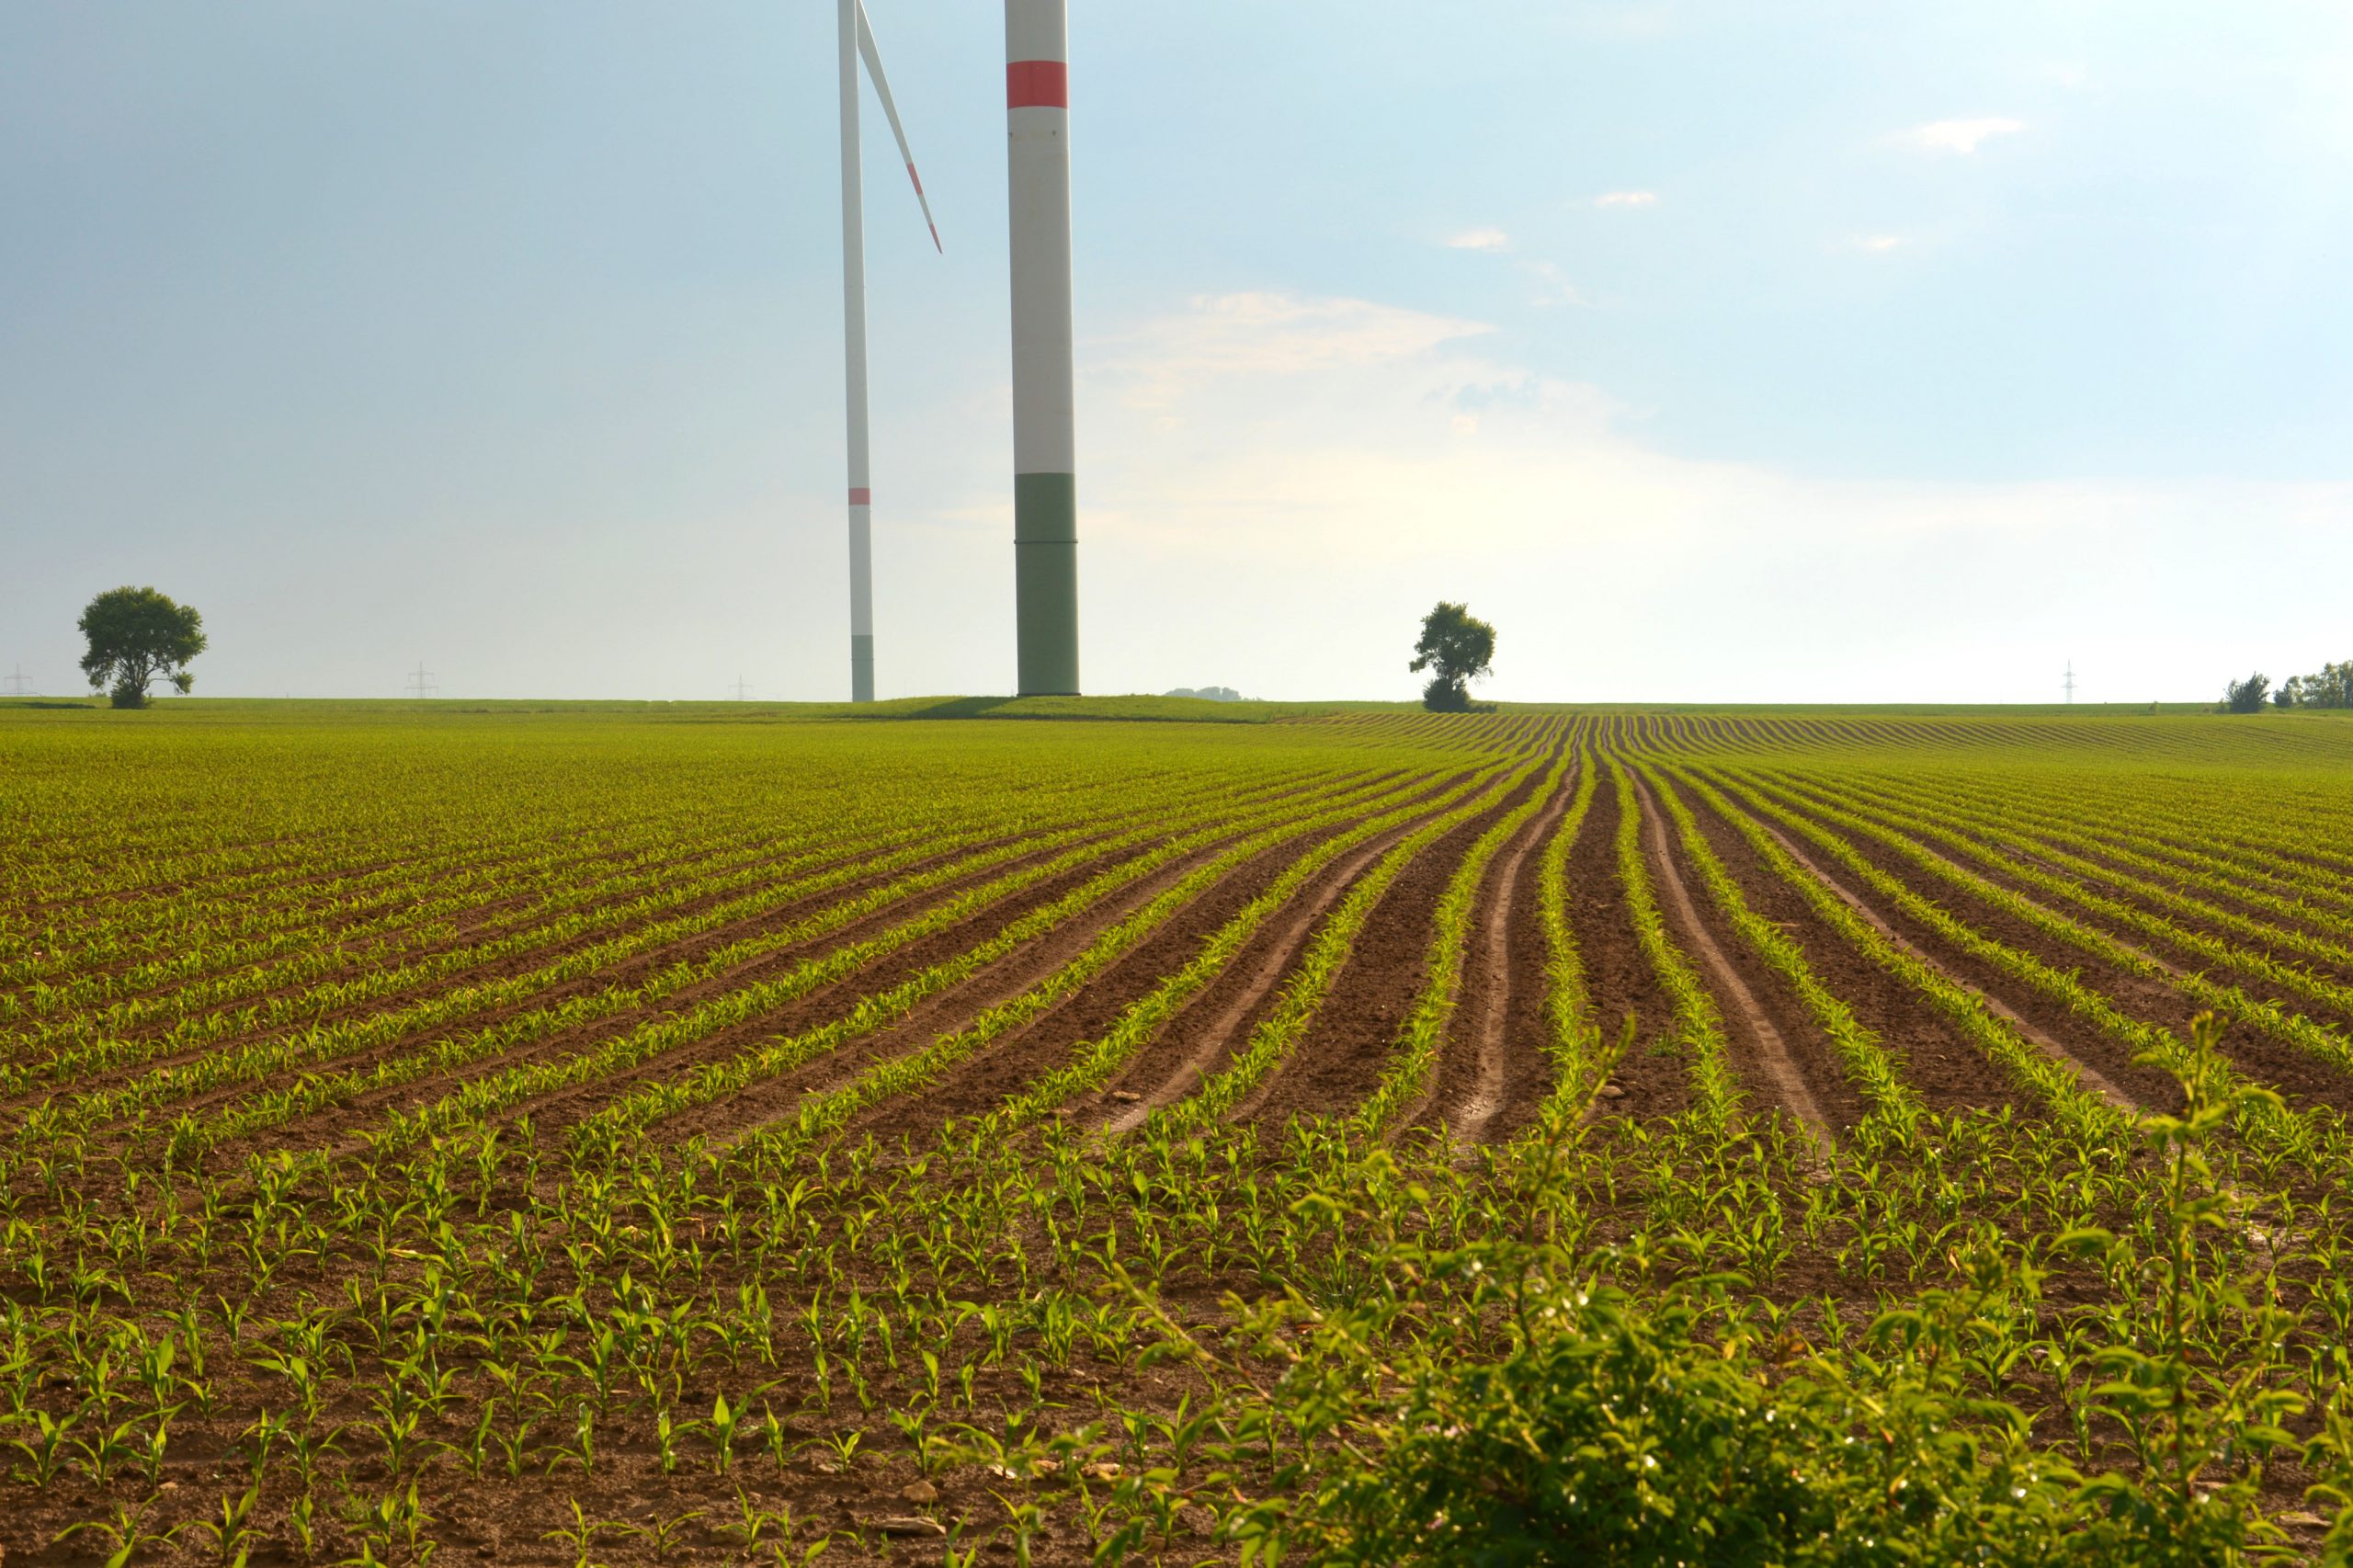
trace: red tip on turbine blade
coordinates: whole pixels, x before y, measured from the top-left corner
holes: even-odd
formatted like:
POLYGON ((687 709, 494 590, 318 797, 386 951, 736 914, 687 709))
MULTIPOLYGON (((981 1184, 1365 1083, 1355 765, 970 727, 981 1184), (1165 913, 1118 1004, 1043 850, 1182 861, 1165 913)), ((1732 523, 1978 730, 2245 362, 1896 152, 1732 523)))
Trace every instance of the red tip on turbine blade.
POLYGON ((1008 108, 1048 107, 1068 108, 1068 67, 1066 62, 1049 60, 1009 61, 1006 68, 1008 108))
POLYGON ((941 243, 935 224, 927 224, 935 243, 936 252, 944 255, 944 246, 941 243))
POLYGON ((868 487, 852 487, 848 489, 848 504, 852 506, 871 506, 872 490, 868 487))
POLYGON ((921 197, 923 193, 920 178, 915 165, 910 161, 906 165, 914 187, 917 195, 921 197))

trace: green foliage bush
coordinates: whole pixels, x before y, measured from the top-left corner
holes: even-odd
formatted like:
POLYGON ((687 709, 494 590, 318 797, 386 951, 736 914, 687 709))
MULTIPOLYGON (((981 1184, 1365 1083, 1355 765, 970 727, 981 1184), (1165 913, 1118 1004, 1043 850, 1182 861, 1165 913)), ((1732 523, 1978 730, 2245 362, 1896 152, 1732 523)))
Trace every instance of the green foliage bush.
MULTIPOLYGON (((1950 1283, 1883 1308, 1868 1324, 1822 1324, 1814 1345, 1768 1308, 1760 1317, 1745 1274, 1698 1272, 1638 1297, 1596 1279, 1608 1254, 1540 1238, 1553 1156, 1541 1156, 1524 1187, 1529 1238, 1426 1252, 1390 1225, 1397 1209, 1376 1153, 1358 1199, 1330 1198, 1334 1228, 1368 1238, 1379 1271, 1347 1309, 1315 1314, 1296 1299, 1262 1308, 1250 1325, 1257 1346, 1288 1363, 1235 1455, 1286 1450, 1268 1494, 1228 1517, 1247 1563, 1436 1564, 1461 1568, 1677 1563, 1877 1568, 1965 1562, 2010 1565, 2234 1564, 2295 1555, 2259 1506, 2267 1456, 2295 1443, 2281 1425, 2303 1402, 2252 1376, 2228 1382, 2202 1371, 2193 1333, 2278 1344, 2287 1318, 2236 1281, 2208 1276, 2200 1261, 2199 1232, 2235 1221, 2200 1148, 2268 1092, 2232 1085, 2216 1050, 2220 1026, 2201 1016, 2188 1059, 2174 1068, 2186 1102, 2179 1116, 2143 1115, 2134 1128, 2165 1180, 2159 1250, 2147 1254, 2097 1228, 2016 1237, 1984 1224, 1950 1251, 1950 1283), (2154 1330, 2097 1349, 2097 1406, 2131 1456, 2124 1467, 2087 1475, 2034 1436, 2032 1418, 2004 1399, 2003 1346, 2041 1310, 2048 1274, 2069 1265, 2103 1273, 2154 1330)), ((2353 1484, 2353 1410, 2306 1451, 2325 1494, 2353 1484)), ((1582 1136, 1573 1106, 1544 1131, 1556 1150, 1582 1136)), ((2330 1540, 2327 1561, 2347 1562, 2347 1531, 2330 1540)))

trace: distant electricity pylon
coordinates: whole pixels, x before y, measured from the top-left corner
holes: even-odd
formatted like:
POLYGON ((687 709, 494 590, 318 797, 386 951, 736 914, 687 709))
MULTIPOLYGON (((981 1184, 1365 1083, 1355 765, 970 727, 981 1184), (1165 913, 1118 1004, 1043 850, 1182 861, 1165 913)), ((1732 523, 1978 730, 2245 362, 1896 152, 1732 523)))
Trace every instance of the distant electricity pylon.
POLYGON ((2075 699, 2075 682, 2072 668, 2072 659, 2067 663, 2063 682, 2066 704, 2072 705, 2075 699))
POLYGON ((19 664, 13 673, 5 677, 10 684, 10 696, 22 697, 28 694, 28 679, 23 674, 19 664))
POLYGON ((433 673, 426 671, 420 660, 417 669, 410 674, 405 684, 408 691, 412 696, 421 699, 428 695, 438 695, 438 687, 433 673))
POLYGON ((748 685, 740 676, 733 685, 735 699, 740 701, 745 699, 747 696, 748 685))

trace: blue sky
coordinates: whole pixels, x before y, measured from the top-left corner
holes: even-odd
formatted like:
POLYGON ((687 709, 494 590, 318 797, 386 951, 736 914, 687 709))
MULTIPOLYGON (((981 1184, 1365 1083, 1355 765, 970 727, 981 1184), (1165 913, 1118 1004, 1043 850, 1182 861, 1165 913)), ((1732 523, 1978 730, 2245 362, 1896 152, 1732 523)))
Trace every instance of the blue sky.
MULTIPOLYGON (((1219 683, 1279 698, 1411 696, 1405 649, 1434 597, 1464 597, 1502 632, 1491 696, 1534 700, 2051 700, 2072 657, 2086 699, 2202 698, 2245 667, 2281 676, 2353 653, 2353 19, 2337 5, 1467 4, 1072 5, 1084 675, 1104 692, 1219 683)), ((52 693, 79 687, 73 619, 97 588, 149 581, 206 612, 199 693, 392 695, 420 659, 449 695, 689 697, 835 698, 847 687, 832 6, 818 1, 404 0, 392 6, 0 0, 0 660, 52 693)), ((884 695, 1010 688, 1012 633, 1001 12, 993 6, 871 0, 871 16, 948 247, 935 256, 869 104, 879 687, 884 695)))

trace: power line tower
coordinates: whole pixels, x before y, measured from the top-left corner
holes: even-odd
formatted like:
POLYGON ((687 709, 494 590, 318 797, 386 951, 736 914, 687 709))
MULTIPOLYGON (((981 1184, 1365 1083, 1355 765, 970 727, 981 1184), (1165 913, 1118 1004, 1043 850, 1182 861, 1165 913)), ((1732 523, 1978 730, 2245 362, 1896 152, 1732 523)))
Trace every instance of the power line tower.
POLYGON ((408 676, 404 687, 412 697, 421 699, 430 695, 438 695, 438 687, 433 673, 425 670, 421 661, 416 669, 408 676))
POLYGON ((733 685, 735 700, 742 701, 747 699, 748 684, 741 676, 733 685))
POLYGON ((16 697, 22 697, 28 694, 28 683, 18 664, 13 673, 4 678, 8 682, 10 687, 9 695, 16 697))
POLYGON ((2070 658, 2066 667, 2063 682, 2066 704, 2072 705, 2075 698, 2075 683, 2070 658))

